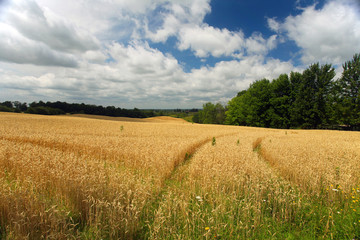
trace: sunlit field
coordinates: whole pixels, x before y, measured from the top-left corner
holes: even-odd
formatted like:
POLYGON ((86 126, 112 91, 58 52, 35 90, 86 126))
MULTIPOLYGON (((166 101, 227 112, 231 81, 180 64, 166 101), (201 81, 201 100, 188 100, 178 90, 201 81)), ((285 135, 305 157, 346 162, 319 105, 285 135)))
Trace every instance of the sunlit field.
POLYGON ((45 116, 25 114, 0 113, 0 239, 318 239, 360 239, 360 132, 296 130, 282 130, 214 125, 199 125, 167 117, 137 120, 121 118, 105 118, 91 119, 86 116, 45 116))

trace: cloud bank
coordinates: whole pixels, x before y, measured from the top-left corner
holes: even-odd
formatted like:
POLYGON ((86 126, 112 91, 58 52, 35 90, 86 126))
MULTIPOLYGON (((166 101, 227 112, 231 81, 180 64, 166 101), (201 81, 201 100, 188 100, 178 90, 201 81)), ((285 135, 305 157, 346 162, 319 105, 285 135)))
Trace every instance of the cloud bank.
POLYGON ((55 101, 82 102, 131 108, 186 108, 199 107, 207 101, 221 101, 225 103, 239 91, 247 88, 252 81, 264 78, 272 79, 291 71, 300 71, 305 65, 318 60, 338 64, 351 58, 353 54, 360 51, 360 20, 355 1, 328 1, 321 10, 312 5, 305 8, 298 15, 279 20, 275 18, 268 18, 268 27, 274 33, 267 36, 255 31, 251 36, 246 36, 241 30, 235 31, 211 26, 204 22, 205 15, 211 14, 211 2, 207 0, 152 0, 130 1, 126 0, 108 1, 100 1, 14 0, 0 6, 0 101, 17 100, 29 102, 38 100, 55 101), (271 57, 270 53, 285 41, 293 41, 300 50, 302 65, 297 66, 290 60, 282 60, 271 57), (173 51, 190 54, 196 59, 205 60, 202 66, 185 71, 183 64, 176 57, 173 51), (156 44, 168 44, 170 39, 175 39, 172 48, 165 51, 152 46, 156 44), (211 65, 206 64, 206 60, 211 58, 216 62, 211 65))

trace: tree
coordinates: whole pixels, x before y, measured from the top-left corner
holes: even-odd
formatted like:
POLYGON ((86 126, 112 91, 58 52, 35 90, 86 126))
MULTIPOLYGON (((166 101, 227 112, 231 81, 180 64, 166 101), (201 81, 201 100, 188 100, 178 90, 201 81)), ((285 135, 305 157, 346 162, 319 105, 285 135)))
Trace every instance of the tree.
POLYGON ((215 123, 218 124, 223 124, 225 121, 225 111, 226 111, 224 106, 222 104, 218 103, 215 106, 215 114, 216 112, 215 119, 215 123))
POLYGON ((241 125, 245 126, 247 125, 246 118, 248 111, 249 104, 247 106, 246 99, 248 96, 245 91, 244 93, 239 95, 239 94, 228 102, 228 107, 227 105, 228 110, 226 112, 226 118, 225 122, 226 124, 235 125, 241 125))
POLYGON ((289 81, 290 79, 290 107, 289 111, 290 119, 290 127, 299 127, 300 125, 299 119, 301 119, 300 112, 300 111, 297 107, 296 103, 296 99, 299 97, 300 91, 300 86, 302 79, 302 74, 298 72, 292 72, 291 71, 289 81))
POLYGON ((13 109, 13 103, 10 101, 6 101, 0 104, 6 107, 11 109, 12 107, 13 109))
POLYGON ((269 113, 271 120, 270 127, 279 128, 290 128, 290 119, 291 97, 291 88, 289 79, 287 74, 282 74, 276 79, 271 82, 271 96, 270 100, 271 108, 269 113))
POLYGON ((339 98, 340 102, 340 108, 339 106, 340 116, 343 123, 349 125, 353 128, 360 125, 360 54, 355 54, 352 60, 348 61, 343 64, 343 72, 341 77, 338 82, 340 94, 339 98))
POLYGON ((321 66, 317 63, 312 65, 303 72, 299 86, 299 91, 296 96, 296 99, 293 106, 297 117, 296 121, 301 127, 306 128, 317 128, 329 124, 330 116, 330 112, 329 108, 330 104, 329 98, 333 79, 335 75, 335 71, 330 64, 326 64, 321 66))
POLYGON ((26 103, 22 103, 18 101, 14 101, 13 104, 16 109, 17 112, 23 112, 27 110, 27 105, 26 103))
POLYGON ((213 124, 223 124, 225 120, 225 107, 218 103, 216 105, 210 102, 203 104, 203 110, 202 110, 195 114, 194 115, 192 120, 196 123, 213 124))
POLYGON ((228 103, 228 110, 226 113, 226 124, 242 125, 264 127, 270 127, 271 119, 270 101, 271 95, 270 81, 266 79, 262 79, 254 82, 250 86, 248 90, 240 92, 239 94, 228 103))
POLYGON ((255 83, 251 84, 244 99, 249 106, 247 108, 249 112, 246 117, 246 121, 247 125, 251 126, 264 127, 270 127, 271 118, 270 114, 270 102, 271 94, 270 81, 266 79, 262 79, 254 82, 255 83))

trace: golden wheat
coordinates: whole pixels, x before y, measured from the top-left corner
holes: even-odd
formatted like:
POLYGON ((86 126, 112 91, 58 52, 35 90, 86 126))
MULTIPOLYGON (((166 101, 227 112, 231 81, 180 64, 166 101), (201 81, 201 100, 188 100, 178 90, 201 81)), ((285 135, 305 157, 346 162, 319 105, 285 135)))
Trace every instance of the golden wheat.
MULTIPOLYGON (((222 235, 233 238, 255 238, 273 221, 296 227, 309 221, 307 214, 299 214, 308 209, 313 197, 325 196, 327 202, 354 196, 354 189, 359 186, 360 172, 360 133, 322 131, 280 130, 242 127, 192 124, 166 117, 139 120, 139 122, 130 122, 126 119, 96 119, 66 116, 46 116, 6 113, 0 113, 0 238, 15 239, 40 239, 44 238, 65 239, 73 238, 80 239, 124 239, 147 238, 199 239, 222 235)), ((331 234, 331 214, 319 213, 324 222, 325 234, 331 234)), ((268 234, 274 238, 279 234, 278 229, 268 229, 268 234)), ((351 210, 353 205, 347 203, 342 205, 345 211, 351 210)), ((336 209, 331 205, 330 212, 336 209)))

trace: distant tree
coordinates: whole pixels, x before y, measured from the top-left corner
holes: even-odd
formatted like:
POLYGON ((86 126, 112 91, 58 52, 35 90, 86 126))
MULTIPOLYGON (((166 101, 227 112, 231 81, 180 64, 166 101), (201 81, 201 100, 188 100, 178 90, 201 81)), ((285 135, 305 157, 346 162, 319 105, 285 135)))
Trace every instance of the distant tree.
POLYGON ((26 111, 26 113, 34 114, 49 115, 58 115, 65 114, 65 112, 60 109, 52 108, 50 107, 39 106, 35 107, 29 107, 26 111))
POLYGON ((203 105, 203 111, 202 109, 203 114, 202 115, 202 123, 207 124, 216 123, 216 107, 213 103, 209 102, 203 105))
POLYGON ((195 123, 200 123, 200 116, 199 118, 200 113, 198 112, 194 114, 192 118, 192 121, 195 123))
POLYGON ((220 104, 221 103, 214 104, 210 102, 203 104, 203 109, 193 115, 192 121, 196 123, 211 124, 223 124, 225 120, 225 107, 220 104))
POLYGON ((23 112, 27 110, 27 105, 28 104, 24 103, 18 101, 14 101, 13 104, 17 112, 23 112))
POLYGON ((215 106, 215 123, 218 124, 223 124, 225 121, 225 117, 226 117, 225 113, 226 109, 225 108, 222 104, 218 103, 215 106))
POLYGON ((0 112, 12 112, 15 110, 12 108, 10 108, 1 104, 0 105, 0 112))
POLYGON ((2 103, 1 104, 1 105, 11 109, 12 107, 13 109, 13 103, 10 101, 6 101, 2 103))

